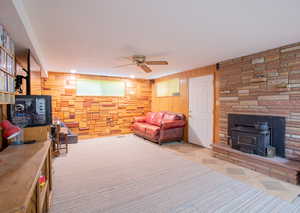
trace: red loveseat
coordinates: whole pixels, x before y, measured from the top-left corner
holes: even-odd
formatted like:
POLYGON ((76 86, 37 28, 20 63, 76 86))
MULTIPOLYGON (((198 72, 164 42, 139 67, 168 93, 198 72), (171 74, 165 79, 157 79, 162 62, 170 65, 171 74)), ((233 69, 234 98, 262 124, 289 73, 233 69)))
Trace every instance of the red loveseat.
POLYGON ((183 130, 186 123, 184 115, 175 113, 162 111, 163 112, 150 112, 145 115, 147 116, 137 117, 134 118, 133 130, 135 134, 151 141, 156 142, 160 144, 163 142, 174 141, 179 141, 183 139, 183 130))

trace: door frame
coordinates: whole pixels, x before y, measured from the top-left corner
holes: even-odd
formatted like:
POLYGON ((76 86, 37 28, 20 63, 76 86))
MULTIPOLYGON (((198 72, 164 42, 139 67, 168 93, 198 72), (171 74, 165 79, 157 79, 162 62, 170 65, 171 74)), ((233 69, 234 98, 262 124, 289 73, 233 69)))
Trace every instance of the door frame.
POLYGON ((219 140, 217 136, 220 133, 215 131, 217 131, 216 123, 217 124, 218 124, 217 120, 219 116, 218 117, 218 113, 217 106, 219 105, 218 100, 218 83, 217 85, 218 79, 217 70, 213 70, 215 71, 206 72, 202 74, 191 76, 190 75, 187 79, 187 107, 186 112, 187 128, 186 133, 187 131, 186 141, 187 143, 191 143, 189 141, 189 126, 188 128, 189 122, 189 109, 190 103, 189 99, 190 97, 189 88, 190 90, 189 79, 191 78, 195 78, 210 75, 214 76, 213 77, 213 99, 214 97, 213 106, 213 122, 212 120, 213 126, 213 133, 212 140, 213 138, 212 144, 214 144, 218 142, 219 140))
POLYGON ((215 144, 216 142, 216 129, 215 124, 217 123, 216 120, 216 91, 216 73, 214 72, 210 73, 206 73, 203 75, 192 76, 188 78, 187 85, 187 103, 188 101, 187 108, 187 142, 190 143, 191 143, 189 140, 189 127, 190 111, 189 113, 190 105, 190 79, 195 78, 211 75, 213 79, 212 78, 213 94, 213 98, 212 121, 212 144, 215 144))

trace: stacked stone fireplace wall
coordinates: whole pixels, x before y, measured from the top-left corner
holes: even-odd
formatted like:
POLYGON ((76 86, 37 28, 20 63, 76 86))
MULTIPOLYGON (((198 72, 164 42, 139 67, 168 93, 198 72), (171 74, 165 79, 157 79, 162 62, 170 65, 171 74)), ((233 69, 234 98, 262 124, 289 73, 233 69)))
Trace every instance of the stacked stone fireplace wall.
POLYGON ((229 113, 282 116, 286 117, 286 121, 285 154, 288 159, 300 160, 300 43, 294 44, 262 52, 255 54, 221 62, 219 71, 220 75, 220 138, 222 143, 227 143, 227 125, 229 113))

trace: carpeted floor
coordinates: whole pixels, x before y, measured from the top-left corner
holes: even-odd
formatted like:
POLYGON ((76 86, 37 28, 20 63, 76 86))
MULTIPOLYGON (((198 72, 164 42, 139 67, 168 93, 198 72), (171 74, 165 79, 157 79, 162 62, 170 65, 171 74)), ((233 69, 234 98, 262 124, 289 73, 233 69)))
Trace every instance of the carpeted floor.
POLYGON ((161 147, 166 149, 186 159, 190 160, 199 164, 204 165, 212 169, 217 172, 230 177, 238 181, 242 182, 268 194, 275 196, 292 203, 299 199, 300 190, 300 186, 292 184, 282 181, 252 170, 244 167, 239 166, 223 160, 213 157, 213 153, 212 150, 195 145, 187 143, 171 142, 173 143, 167 143, 162 146, 161 147))
POLYGON ((149 212, 153 213, 168 212, 181 212, 185 213, 200 212, 286 212, 300 212, 300 208, 290 203, 269 195, 250 186, 216 172, 207 167, 183 158, 155 144, 146 141, 133 135, 129 135, 122 137, 111 137, 87 140, 75 145, 71 145, 71 149, 67 156, 54 159, 54 192, 51 213, 96 213, 100 212, 127 213, 149 212))

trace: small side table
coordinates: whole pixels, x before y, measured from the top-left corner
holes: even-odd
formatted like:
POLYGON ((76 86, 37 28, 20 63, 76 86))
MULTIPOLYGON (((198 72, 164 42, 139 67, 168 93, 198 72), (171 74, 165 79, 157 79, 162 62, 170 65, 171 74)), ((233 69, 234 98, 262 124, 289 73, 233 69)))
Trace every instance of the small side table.
POLYGON ((58 124, 56 125, 55 126, 55 134, 54 132, 55 137, 53 139, 53 155, 56 157, 60 155, 60 150, 66 149, 65 150, 67 154, 68 152, 68 140, 67 142, 66 138, 68 134, 68 128, 64 127, 62 127, 58 124))
POLYGON ((61 127, 59 131, 59 137, 58 150, 65 149, 66 151, 67 154, 68 152, 68 140, 67 142, 66 138, 69 133, 68 130, 69 129, 65 127, 61 127), (63 146, 64 144, 64 148, 63 146))

